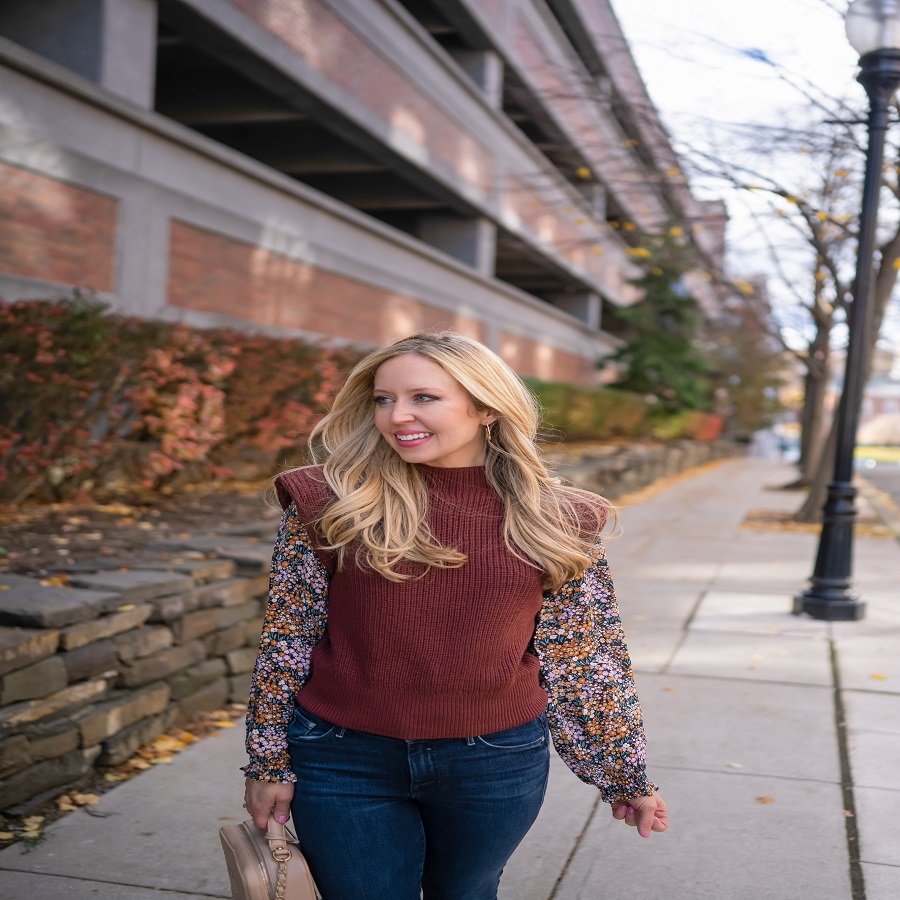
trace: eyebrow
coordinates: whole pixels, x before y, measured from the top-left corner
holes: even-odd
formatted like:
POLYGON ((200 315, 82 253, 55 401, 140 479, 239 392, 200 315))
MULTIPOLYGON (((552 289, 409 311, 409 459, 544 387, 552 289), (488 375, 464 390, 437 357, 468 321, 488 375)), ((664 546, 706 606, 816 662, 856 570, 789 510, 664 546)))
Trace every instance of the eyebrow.
MULTIPOLYGON (((420 387, 409 389, 408 393, 436 393, 440 390, 436 388, 420 387)), ((378 391, 388 393, 392 393, 385 388, 381 388, 377 386, 373 386, 373 391, 378 391)))

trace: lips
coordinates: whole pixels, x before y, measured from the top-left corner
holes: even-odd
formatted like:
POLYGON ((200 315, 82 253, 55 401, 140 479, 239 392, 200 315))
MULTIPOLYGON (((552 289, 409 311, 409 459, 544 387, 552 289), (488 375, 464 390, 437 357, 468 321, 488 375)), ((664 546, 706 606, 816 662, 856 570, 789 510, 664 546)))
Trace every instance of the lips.
POLYGON ((401 445, 412 445, 423 441, 432 436, 432 433, 428 432, 406 432, 402 433, 395 433, 394 436, 401 445))

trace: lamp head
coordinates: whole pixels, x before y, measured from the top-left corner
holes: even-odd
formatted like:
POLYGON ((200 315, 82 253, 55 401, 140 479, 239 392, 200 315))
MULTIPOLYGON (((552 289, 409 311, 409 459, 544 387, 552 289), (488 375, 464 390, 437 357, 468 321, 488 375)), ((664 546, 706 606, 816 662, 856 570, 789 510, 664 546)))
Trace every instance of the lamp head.
POLYGON ((845 22, 847 36, 850 43, 861 56, 877 50, 900 50, 900 0, 853 0, 847 11, 845 22))

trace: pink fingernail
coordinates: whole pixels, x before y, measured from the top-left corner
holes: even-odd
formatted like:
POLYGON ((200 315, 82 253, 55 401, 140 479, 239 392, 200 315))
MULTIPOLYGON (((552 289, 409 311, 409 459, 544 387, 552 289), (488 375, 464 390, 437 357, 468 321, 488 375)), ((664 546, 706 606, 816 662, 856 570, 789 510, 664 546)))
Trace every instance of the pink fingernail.
POLYGON ((277 820, 280 824, 285 824, 287 821, 288 817, 286 816, 279 816, 278 815, 277 820))
POLYGON ((650 836, 650 832, 649 830, 645 832, 641 832, 641 836, 644 838, 649 838, 650 836))

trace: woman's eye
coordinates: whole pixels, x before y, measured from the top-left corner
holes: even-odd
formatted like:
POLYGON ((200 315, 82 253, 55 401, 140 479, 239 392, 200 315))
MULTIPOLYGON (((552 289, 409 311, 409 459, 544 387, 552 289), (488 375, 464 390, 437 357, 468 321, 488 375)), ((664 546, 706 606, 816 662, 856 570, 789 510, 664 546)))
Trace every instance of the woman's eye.
POLYGON ((375 405, 381 406, 385 406, 390 402, 390 398, 386 396, 376 396, 374 400, 375 405))
POLYGON ((419 402, 430 402, 436 400, 437 398, 431 395, 423 394, 419 394, 414 398, 419 402))

